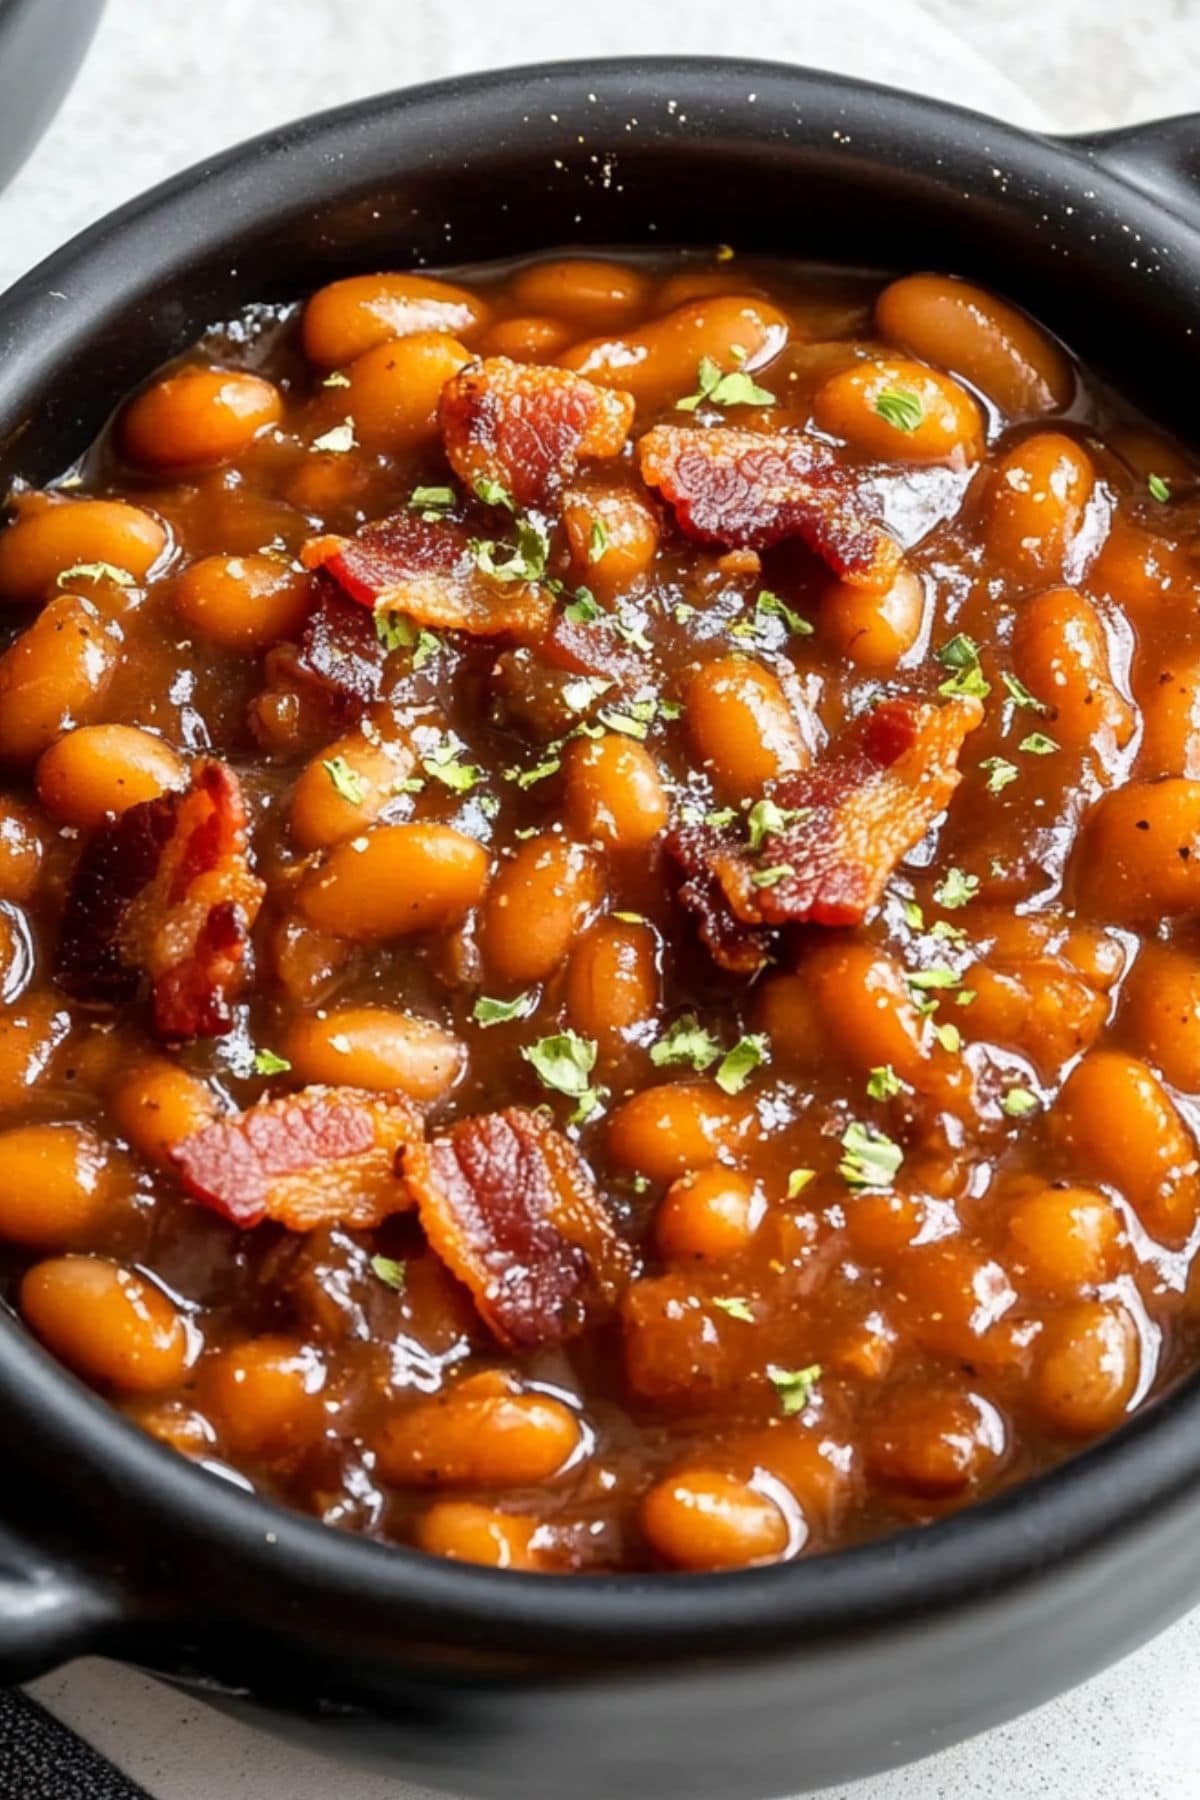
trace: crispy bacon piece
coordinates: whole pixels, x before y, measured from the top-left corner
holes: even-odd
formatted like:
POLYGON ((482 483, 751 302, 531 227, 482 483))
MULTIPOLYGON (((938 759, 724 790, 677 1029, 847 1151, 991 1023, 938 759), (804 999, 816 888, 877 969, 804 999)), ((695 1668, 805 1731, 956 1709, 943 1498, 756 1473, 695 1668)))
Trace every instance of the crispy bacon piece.
POLYGON ((342 597, 331 582, 322 584, 318 600, 305 625, 300 645, 299 669, 347 699, 365 705, 382 697, 387 651, 380 638, 371 615, 342 597))
POLYGON ((964 738, 983 718, 979 700, 960 696, 940 706, 908 699, 887 700, 855 723, 809 768, 777 781, 770 797, 785 813, 796 814, 779 833, 769 835, 753 856, 733 828, 682 826, 667 839, 668 849, 689 877, 680 896, 700 914, 702 932, 719 962, 725 934, 739 926, 760 929, 807 922, 828 926, 856 926, 878 902, 888 877, 949 801, 960 779, 956 763, 964 738), (728 915, 713 926, 722 900, 728 915))
POLYGON ((439 403, 439 421, 446 455, 458 478, 474 493, 482 480, 503 486, 519 510, 546 505, 582 460, 616 456, 625 444, 634 415, 634 397, 619 389, 601 388, 572 371, 495 357, 470 364, 444 384, 439 403))
POLYGON ((737 975, 752 976, 769 960, 769 934, 764 929, 751 927, 735 916, 711 865, 715 844, 721 835, 716 828, 701 826, 678 827, 669 837, 666 846, 686 878, 678 889, 678 899, 696 916, 698 935, 719 967, 737 975))
POLYGON ((232 1024, 230 1005, 245 980, 249 935, 265 890, 248 866, 245 806, 237 778, 225 764, 208 759, 194 765, 190 788, 135 805, 95 833, 79 864, 66 901, 55 970, 58 984, 77 998, 115 1003, 134 997, 144 976, 151 982, 155 1030, 165 1038, 220 1035, 232 1024))
POLYGON ((239 1227, 249 1228, 269 1219, 299 1233, 337 1224, 353 1229, 373 1229, 391 1214, 411 1207, 412 1196, 395 1174, 396 1156, 422 1136, 420 1116, 405 1099, 347 1088, 312 1087, 213 1122, 175 1145, 170 1154, 188 1194, 239 1227))
POLYGON ((471 1291, 482 1317, 502 1343, 522 1350, 558 1340, 579 1329, 592 1305, 611 1306, 629 1276, 629 1252, 617 1235, 586 1164, 567 1140, 539 1113, 515 1108, 458 1122, 445 1136, 406 1147, 401 1162, 403 1176, 415 1197, 426 1236, 438 1256, 471 1291))
POLYGON ((678 527, 693 539, 727 546, 760 550, 797 536, 844 581, 871 588, 886 588, 899 570, 902 549, 867 508, 856 472, 838 461, 831 447, 804 433, 763 434, 721 427, 703 428, 663 425, 642 436, 637 451, 641 476, 673 509, 678 527))
POLYGON ((554 618, 538 646, 547 661, 572 673, 602 676, 628 690, 645 689, 652 682, 652 674, 646 659, 622 639, 612 623, 606 620, 589 622, 575 621, 560 612, 554 618))
POLYGON ((324 569, 349 599, 368 609, 401 612, 420 625, 434 629, 455 629, 486 638, 536 628, 547 620, 553 602, 537 587, 521 581, 501 582, 480 570, 465 530, 451 520, 426 518, 410 509, 364 525, 352 539, 326 536, 308 540, 300 554, 305 567, 324 569))

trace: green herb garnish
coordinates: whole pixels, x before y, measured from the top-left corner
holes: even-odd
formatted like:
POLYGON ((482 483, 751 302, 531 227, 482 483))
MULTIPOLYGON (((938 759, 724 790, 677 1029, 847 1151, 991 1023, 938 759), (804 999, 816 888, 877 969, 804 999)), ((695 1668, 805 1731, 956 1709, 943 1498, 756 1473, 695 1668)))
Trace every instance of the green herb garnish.
POLYGON ((406 1285, 407 1275, 407 1266, 405 1262, 379 1255, 371 1257, 371 1267, 378 1279, 397 1292, 403 1292, 406 1285))
POLYGON ((675 403, 678 410, 693 411, 706 401, 718 407, 730 407, 738 405, 767 406, 774 404, 774 395, 756 384, 748 373, 740 369, 727 373, 710 357, 702 357, 698 366, 696 391, 675 403))
POLYGON ((322 764, 337 794, 351 804, 357 806, 362 804, 366 796, 366 784, 362 776, 350 766, 343 756, 323 760, 322 764))
POLYGON ((916 430, 923 421, 924 411, 920 396, 907 389, 889 388, 879 392, 874 403, 874 411, 892 427, 908 435, 916 430))
POLYGON ((891 1064, 876 1066, 870 1070, 867 1082, 867 1093, 870 1098, 880 1101, 884 1101, 894 1097, 901 1091, 901 1082, 891 1064))
POLYGON ((743 1035, 723 1057, 714 1078, 721 1090, 731 1096, 740 1093, 754 1071, 770 1059, 770 1043, 764 1034, 743 1035))
POLYGON ((985 698, 990 692, 990 684, 983 674, 980 662, 978 646, 967 634, 958 633, 936 652, 937 660, 953 673, 939 685, 939 692, 947 697, 962 696, 985 698))
POLYGON ((944 909, 953 910, 966 905, 978 893, 979 877, 966 873, 956 866, 949 869, 933 891, 933 901, 944 909))
POLYGON ((982 760, 979 767, 988 772, 987 792, 997 794, 1018 777, 1019 771, 1016 765, 997 755, 982 760))
POLYGON ((503 1000, 482 996, 475 1000, 472 1017, 476 1022, 485 1028, 527 1017, 536 1007, 536 995, 531 991, 526 991, 509 1000, 503 1000))
POLYGON ((814 1364, 798 1370, 786 1370, 775 1365, 768 1365, 765 1373, 779 1394, 782 1414, 786 1417, 794 1416, 804 1411, 811 1401, 814 1389, 822 1374, 822 1366, 814 1364))
POLYGON ((650 1060, 655 1067, 678 1063, 687 1063, 698 1073, 711 1066, 721 1054, 721 1045, 693 1014, 688 1014, 673 1023, 661 1039, 650 1048, 650 1060))
POLYGON ((859 1189, 888 1188, 903 1162, 903 1154, 899 1146, 873 1126, 852 1120, 840 1140, 844 1154, 839 1164, 839 1172, 849 1187, 859 1189))

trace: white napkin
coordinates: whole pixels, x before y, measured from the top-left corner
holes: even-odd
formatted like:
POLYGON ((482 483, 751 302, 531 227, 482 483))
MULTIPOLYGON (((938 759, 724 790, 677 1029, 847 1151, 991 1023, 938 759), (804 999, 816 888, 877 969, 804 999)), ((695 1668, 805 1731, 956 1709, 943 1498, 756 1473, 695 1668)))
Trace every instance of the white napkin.
MULTIPOLYGON (((446 0, 438 7, 377 0, 112 0, 75 88, 43 144, 0 202, 0 283, 7 283, 80 228, 148 185, 199 158, 284 120, 380 90, 455 72, 540 59, 645 53, 723 53, 811 64, 933 94, 1037 128, 1106 121, 1098 110, 1078 119, 1078 89, 1095 92, 1071 61, 1071 109, 1053 110, 1053 92, 1038 102, 914 0, 631 0, 585 6, 573 0, 446 0)), ((1195 1800, 1200 1741, 1194 1697, 1200 1665, 1200 1614, 1103 1678, 1001 1731, 909 1769, 839 1790, 835 1800, 1147 1800, 1195 1800)), ((227 1719, 202 1704, 119 1666, 89 1659, 33 1685, 33 1693, 161 1800, 420 1800, 421 1791, 394 1779, 352 1772, 227 1719)), ((1051 14, 1096 12, 1097 0, 1015 0, 984 10, 973 0, 929 0, 938 13, 980 37, 984 15, 997 28, 1015 72, 1027 71, 1027 36, 1042 18, 1047 42, 1058 43, 1051 14)))

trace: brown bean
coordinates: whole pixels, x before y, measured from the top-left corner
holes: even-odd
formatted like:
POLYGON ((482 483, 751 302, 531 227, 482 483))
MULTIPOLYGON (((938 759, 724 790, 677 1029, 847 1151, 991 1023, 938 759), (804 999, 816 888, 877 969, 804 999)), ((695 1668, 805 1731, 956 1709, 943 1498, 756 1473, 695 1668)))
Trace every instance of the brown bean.
POLYGON ((641 1508, 641 1528, 657 1554, 677 1567, 697 1571, 736 1568, 777 1561, 786 1554, 793 1538, 789 1523, 777 1501, 751 1484, 716 1470, 700 1468, 682 1471, 657 1483, 646 1495, 641 1508))
POLYGON ((902 569, 883 593, 840 581, 826 589, 820 604, 820 631, 832 647, 862 668, 892 668, 918 642, 924 621, 925 593, 921 578, 912 570, 902 569))
POLYGON ((1118 1303, 1086 1299, 1064 1308, 1049 1319, 1037 1346, 1037 1360, 1033 1388, 1035 1402, 1049 1426, 1075 1436, 1091 1436, 1114 1429, 1125 1415, 1137 1380, 1140 1356, 1138 1334, 1129 1313, 1118 1303))
POLYGON ((1051 1293, 1066 1293, 1088 1286, 1097 1286, 1113 1277, 1119 1270, 1122 1228, 1119 1215, 1107 1196, 1095 1189, 1054 1185, 1036 1190, 1014 1203, 1007 1225, 1014 1268, 1037 1287, 1051 1293))
POLYGON ((602 918, 585 933, 571 955, 567 971, 565 993, 567 1010, 572 1027, 582 1036, 597 1040, 604 1055, 617 1055, 630 1035, 649 1025, 657 1015, 659 1000, 658 941, 651 925, 609 917, 602 918))
POLYGON ((176 612, 186 626, 228 649, 254 654, 298 633, 312 608, 312 577, 293 569, 281 556, 261 553, 241 556, 212 555, 188 566, 175 584, 173 599, 176 612))
POLYGON ((1122 1024, 1138 1051, 1154 1064, 1172 1086, 1186 1093, 1200 1093, 1200 961, 1185 951, 1166 945, 1147 943, 1142 946, 1124 988, 1122 1024))
POLYGON ((325 747, 306 766, 293 789, 290 808, 290 828, 293 839, 302 851, 312 851, 361 834, 397 796, 403 782, 411 776, 415 758, 409 745, 369 738, 358 730, 325 747))
POLYGON ((876 323, 883 336, 917 356, 965 377, 1003 412, 1015 419, 1065 409, 1074 394, 1075 381, 1070 362, 1057 344, 1025 315, 979 287, 949 276, 920 274, 903 277, 886 287, 876 302, 876 323))
POLYGON ((32 810, 14 799, 0 797, 0 901, 21 902, 30 898, 38 884, 44 853, 40 825, 32 810))
POLYGON ((749 1176, 718 1164, 683 1175, 671 1184, 655 1215, 655 1236, 660 1253, 669 1261, 699 1260, 719 1265, 734 1258, 749 1246, 765 1216, 766 1204, 760 1188, 749 1176))
POLYGON ((515 276, 510 291, 513 301, 521 308, 570 320, 577 330, 599 332, 616 330, 633 321, 646 306, 651 285, 648 276, 625 265, 591 258, 561 258, 532 264, 515 276))
POLYGON ((604 896, 603 869, 592 851, 546 832, 521 844, 510 861, 502 864, 491 885, 482 909, 479 938, 484 961, 489 974, 500 983, 517 987, 544 979, 564 962, 573 943, 604 896))
POLYGON ((433 1504, 417 1520, 413 1534, 418 1547, 430 1554, 491 1567, 535 1571, 547 1567, 547 1560, 535 1542, 541 1526, 536 1518, 502 1512, 470 1501, 440 1501, 433 1504))
POLYGON ((1142 694, 1143 737, 1138 756, 1138 770, 1146 775, 1183 776, 1193 780, 1200 777, 1200 656, 1172 653, 1142 694))
POLYGON ((94 499, 49 499, 39 496, 37 502, 27 502, 0 536, 0 592, 7 600, 36 603, 52 595, 59 576, 77 568, 105 564, 126 571, 139 582, 159 559, 167 546, 167 530, 151 513, 122 501, 94 499))
POLYGON ((768 668, 748 658, 728 655, 703 665, 689 683, 686 699, 686 725, 693 752, 727 797, 755 797, 768 781, 806 766, 810 756, 780 682, 768 668))
POLYGON ((85 719, 98 708, 114 672, 121 643, 120 632, 104 621, 90 601, 65 593, 47 605, 30 627, 0 656, 0 758, 15 762, 31 762, 65 730, 85 719))
POLYGON ((1134 713, 1113 680, 1108 650, 1099 616, 1091 602, 1072 588, 1056 588, 1025 601, 1017 615, 1012 643, 1015 672, 1038 699, 1053 708, 1053 723, 1049 728, 1057 742, 1075 749, 1094 748, 1102 753, 1123 747, 1134 733, 1134 713))
POLYGON ((698 367, 703 358, 709 358, 725 371, 760 368, 781 351, 790 334, 787 316, 769 303, 747 296, 720 296, 687 303, 661 318, 618 337, 597 337, 573 346, 559 358, 563 366, 579 371, 596 383, 624 388, 648 409, 688 395, 696 389, 698 367))
POLYGON ((886 1486, 926 1499, 945 1499, 972 1487, 993 1467, 1004 1446, 1003 1425, 995 1409, 977 1396, 953 1387, 929 1388, 914 1386, 895 1387, 885 1394, 868 1428, 866 1449, 869 1472, 886 1486))
POLYGON ((188 1338, 179 1312, 162 1291, 136 1272, 104 1258, 69 1254, 36 1264, 24 1277, 19 1290, 19 1308, 27 1324, 55 1355, 89 1382, 131 1393, 151 1393, 172 1386, 181 1378, 187 1358, 188 1338))
POLYGON ((433 1399, 406 1407, 386 1419, 374 1442, 383 1479, 397 1483, 486 1489, 533 1486, 552 1480, 577 1456, 583 1442, 579 1419, 562 1401, 533 1390, 522 1390, 515 1381, 497 1372, 485 1372, 461 1381, 433 1399))
POLYGON ((376 825, 360 836, 335 844, 322 864, 307 877, 299 892, 299 904, 306 919, 319 930, 355 941, 370 942, 456 926, 483 897, 488 875, 488 857, 480 845, 462 833, 441 824, 376 825))
POLYGON ((655 1180, 666 1183, 733 1152, 743 1137, 752 1118, 742 1102, 728 1098, 712 1081, 695 1081, 660 1084, 637 1092, 611 1114, 607 1138, 610 1154, 619 1165, 655 1180))
POLYGON ((175 469, 224 463, 245 451, 260 432, 280 422, 283 409, 280 393, 271 382, 248 372, 194 364, 157 381, 127 407, 120 426, 123 449, 133 461, 153 468, 175 469))
POLYGON ((202 1410, 213 1420, 224 1443, 237 1455, 274 1459, 291 1456, 320 1437, 326 1422, 323 1394, 328 1371, 315 1348, 283 1334, 270 1334, 232 1345, 201 1361, 196 1385, 202 1410))
POLYGON ((295 1020, 283 1036, 281 1049, 298 1082, 376 1090, 397 1090, 419 1102, 431 1102, 447 1094, 460 1076, 467 1056, 463 1045, 453 1035, 427 1020, 384 1007, 345 1008, 295 1020))
POLYGON ((598 738, 580 738, 567 745, 563 758, 566 811, 570 827, 579 838, 621 852, 643 851, 666 828, 670 808, 656 762, 644 745, 612 733, 598 738))
POLYGON ((960 468, 978 461, 984 449, 984 424, 978 405, 961 385, 918 362, 889 358, 857 363, 826 380, 813 399, 813 419, 820 429, 843 439, 868 456, 884 460, 924 463, 944 462, 960 468))
POLYGON ((349 386, 336 390, 336 409, 351 420, 357 440, 368 449, 396 454, 413 449, 437 437, 437 403, 444 384, 471 359, 471 354, 459 340, 443 332, 426 331, 381 343, 356 358, 345 371, 349 386))
POLYGON ((61 1123, 23 1125, 0 1133, 0 1164, 4 1172, 0 1193, 0 1237, 37 1249, 53 1249, 73 1241, 101 1218, 108 1202, 107 1153, 95 1133, 85 1126, 61 1123))
POLYGON ((132 726, 114 724, 79 727, 66 733, 41 754, 35 776, 39 798, 49 814, 60 823, 88 831, 137 804, 183 786, 186 774, 181 758, 160 737, 132 726))
POLYGON ((1095 915, 1117 924, 1152 924, 1161 918, 1192 912, 1200 905, 1200 781, 1173 778, 1154 782, 1132 782, 1101 797, 1090 813, 1072 858, 1080 899, 1095 915))
POLYGON ((217 1115, 217 1101, 207 1083, 169 1059, 160 1056, 124 1071, 111 1096, 112 1114, 120 1132, 136 1152, 151 1164, 167 1165, 173 1147, 211 1122, 217 1115))
POLYGON ((1112 1185, 1122 1193, 1151 1235, 1173 1245, 1181 1243, 1191 1233, 1200 1209, 1200 1180, 1196 1173, 1196 1145, 1161 1082, 1146 1063, 1122 1050, 1094 1049, 1079 1062, 1064 1085, 1050 1118, 1051 1130, 1071 1154, 1079 1171, 1112 1185))
POLYGON ((487 320, 488 308, 479 296, 446 281, 410 272, 399 272, 349 277, 320 287, 305 306, 301 334, 305 355, 319 367, 332 369, 350 362, 382 343, 418 333, 468 334, 487 320))
POLYGON ((1030 584, 1042 585, 1063 579, 1072 547, 1080 534, 1096 474, 1088 454, 1064 434, 1046 432, 1024 439, 997 464, 989 490, 985 532, 988 554, 1012 576, 1030 584))

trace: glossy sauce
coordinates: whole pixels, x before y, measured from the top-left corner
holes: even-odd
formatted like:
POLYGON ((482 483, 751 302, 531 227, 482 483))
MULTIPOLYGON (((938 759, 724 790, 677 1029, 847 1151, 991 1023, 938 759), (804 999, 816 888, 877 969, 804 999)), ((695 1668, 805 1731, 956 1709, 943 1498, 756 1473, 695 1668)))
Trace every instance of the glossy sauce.
POLYGON ((130 1416, 185 1455, 341 1527, 471 1560, 542 1570, 730 1567, 810 1553, 937 1517, 1068 1455, 1193 1366, 1200 1178, 1200 642, 1194 467, 1022 315, 944 277, 883 278, 681 253, 658 261, 544 262, 430 278, 372 277, 221 326, 127 409, 48 498, 17 492, 0 559, 10 647, 0 662, 1 1233, 12 1297, 33 1330, 130 1416), (176 1149, 225 1116, 314 1085, 408 1098, 429 1134, 503 1108, 539 1109, 593 1171, 605 1230, 603 1299, 521 1342, 453 1272, 460 1249, 402 1209, 377 1224, 236 1225, 183 1189, 176 1149), (669 829, 750 833, 749 866, 773 887, 749 809, 825 765, 830 743, 884 700, 983 709, 956 758, 961 784, 896 864, 861 924, 768 928, 762 968, 722 968, 696 935, 669 829), (226 1029, 187 1036, 155 1026, 145 987, 114 1006, 55 980, 64 907, 83 850, 123 809, 177 791, 206 757, 237 772, 262 904, 226 1029), (901 557, 883 586, 837 573, 794 534, 766 549, 695 540, 639 469, 636 440, 653 426, 803 436, 901 557), (564 367, 637 403, 630 439, 514 509, 473 495, 448 469, 436 416, 444 385, 477 356, 564 367), (383 613, 371 698, 297 648, 335 578, 310 543, 398 513, 463 525, 485 587, 535 610, 479 635, 383 613), (570 610, 626 658, 619 675, 567 667, 546 637, 570 610), (486 573, 522 553, 545 562, 533 583, 486 573))

